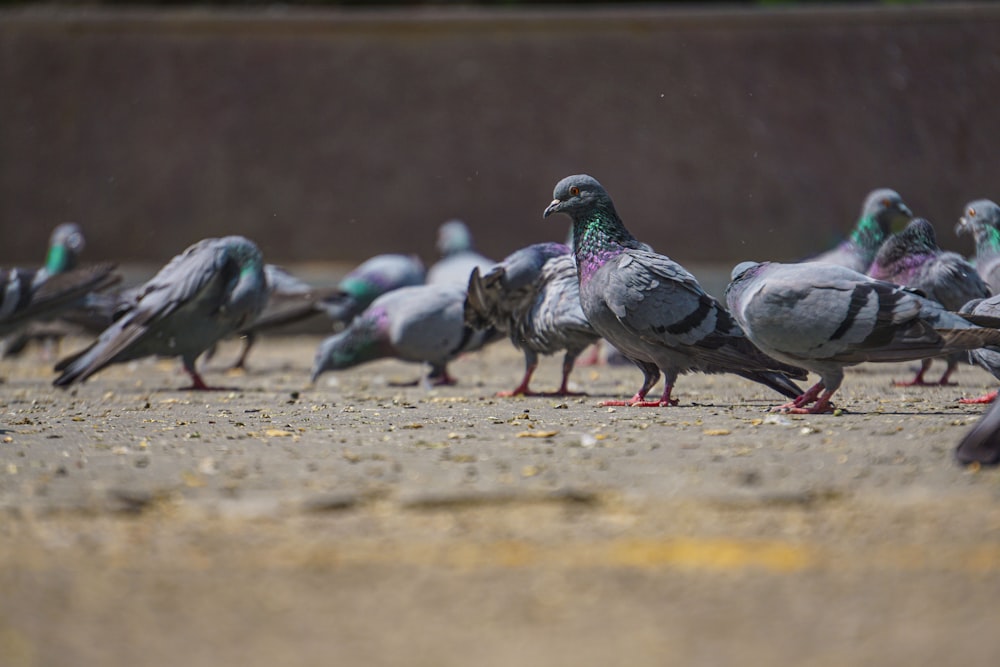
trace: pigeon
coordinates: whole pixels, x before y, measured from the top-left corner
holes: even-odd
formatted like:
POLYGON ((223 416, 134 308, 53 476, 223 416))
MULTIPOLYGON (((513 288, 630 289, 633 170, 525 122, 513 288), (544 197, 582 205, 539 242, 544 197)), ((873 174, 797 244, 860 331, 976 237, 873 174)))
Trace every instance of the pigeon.
POLYGON ((491 327, 508 335, 514 346, 523 351, 525 358, 525 373, 521 382, 513 391, 499 392, 498 396, 539 395, 529 389, 529 383, 538 363, 538 354, 552 354, 565 349, 561 386, 554 395, 563 396, 572 395, 568 388, 568 379, 577 358, 586 347, 600 339, 587 320, 580 304, 579 287, 574 258, 569 247, 560 243, 538 243, 514 252, 482 277, 475 267, 469 281, 464 322, 476 329, 491 327))
POLYGON ((976 246, 975 266, 979 274, 993 293, 1000 294, 1000 206, 991 200, 984 199, 971 202, 966 205, 964 213, 955 229, 957 235, 970 234, 974 237, 976 246))
POLYGON ((55 385, 64 387, 84 380, 109 365, 153 355, 181 357, 185 370, 193 380, 190 389, 199 390, 209 389, 194 366, 198 356, 218 341, 252 322, 261 312, 266 304, 268 291, 261 252, 254 243, 241 236, 203 239, 175 257, 152 278, 135 292, 132 302, 124 304, 115 321, 86 349, 61 361, 55 368, 62 373, 53 381, 55 385))
POLYGON ((1000 403, 995 403, 985 413, 966 433, 961 440, 955 451, 956 458, 961 464, 1000 465, 1000 403))
POLYGON ((774 409, 801 414, 830 411, 830 399, 843 382, 844 367, 867 361, 878 362, 910 361, 1000 343, 1000 320, 953 313, 910 289, 875 279, 845 267, 818 263, 789 264, 744 262, 735 267, 726 294, 730 310, 748 337, 764 352, 782 361, 809 369, 820 376, 820 381, 792 402, 774 409))
MULTIPOLYGON (((944 306, 946 310, 957 311, 971 300, 984 298, 990 296, 990 291, 973 266, 957 253, 943 251, 938 247, 934 230, 931 224, 923 218, 914 218, 905 228, 885 241, 868 271, 868 275, 874 278, 914 289, 944 306)), ((921 367, 912 381, 894 383, 898 386, 923 386, 931 384, 924 380, 924 375, 931 365, 931 358, 921 361, 921 367)), ((947 385, 950 376, 961 360, 967 357, 967 353, 961 352, 948 357, 947 369, 936 384, 947 385)))
MULTIPOLYGON (((267 300, 263 310, 255 319, 235 333, 242 338, 242 349, 231 369, 246 369, 247 359, 257 337, 260 333, 302 321, 319 314, 321 301, 333 295, 333 290, 316 287, 299 279, 282 267, 271 264, 264 264, 264 270, 267 286, 267 300)), ((215 345, 206 352, 206 358, 212 357, 215 350, 215 345)))
POLYGON ((470 232, 465 223, 459 220, 450 220, 439 227, 437 238, 437 248, 442 258, 431 266, 427 273, 426 280, 427 284, 452 284, 467 287, 472 270, 478 267, 483 274, 494 266, 495 262, 474 251, 470 232))
POLYGON ((342 331, 322 341, 317 350, 311 374, 312 383, 325 371, 345 369, 382 358, 394 358, 405 361, 428 363, 432 366, 427 379, 433 385, 450 385, 456 382, 447 372, 447 363, 461 353, 476 350, 498 336, 493 330, 475 331, 464 323, 465 288, 454 285, 420 285, 395 289, 377 298, 342 331))
POLYGON ((832 250, 811 258, 806 261, 829 263, 847 267, 859 272, 866 272, 874 259, 881 245, 890 234, 894 225, 902 225, 914 216, 898 193, 892 189, 875 189, 867 195, 863 205, 860 216, 849 238, 845 240, 832 250))
POLYGON ((63 272, 55 275, 49 275, 42 269, 0 269, 0 336, 8 335, 34 320, 53 317, 73 305, 90 292, 108 287, 120 280, 120 276, 113 273, 116 268, 114 264, 105 263, 63 272))
POLYGON ((390 254, 379 254, 367 260, 351 271, 339 282, 337 291, 318 302, 317 307, 328 315, 336 323, 347 324, 367 307, 379 296, 394 289, 423 284, 425 279, 425 267, 416 255, 390 254))
POLYGON ((594 330, 634 363, 645 375, 642 386, 629 401, 606 401, 605 405, 658 406, 677 405, 672 393, 678 374, 690 371, 710 373, 730 372, 763 384, 793 399, 802 392, 790 378, 806 378, 806 372, 769 358, 753 346, 721 304, 703 290, 693 275, 668 257, 647 250, 625 229, 606 190, 590 175, 576 175, 564 178, 554 187, 554 199, 543 212, 544 217, 563 212, 573 220, 574 244, 582 309, 594 330), (648 401, 645 397, 663 372, 666 384, 661 399, 648 401))
MULTIPOLYGON (((995 378, 1000 379, 1000 347, 984 347, 968 352, 971 360, 992 374, 995 378)), ((960 313, 981 316, 1000 318, 1000 295, 987 298, 972 300, 962 306, 960 313)), ((993 403, 1000 392, 994 390, 980 397, 959 399, 959 403, 968 404, 986 404, 993 403)))
MULTIPOLYGON (((33 281, 38 285, 49 277, 74 269, 78 266, 80 256, 85 246, 85 238, 78 223, 69 222, 58 225, 51 234, 44 264, 34 275, 33 281)), ((31 340, 40 339, 49 344, 57 340, 70 331, 68 327, 52 321, 47 317, 32 322, 30 326, 21 328, 13 335, 2 341, 2 356, 6 357, 21 354, 31 340)), ((70 309, 68 307, 59 309, 63 315, 70 309)))

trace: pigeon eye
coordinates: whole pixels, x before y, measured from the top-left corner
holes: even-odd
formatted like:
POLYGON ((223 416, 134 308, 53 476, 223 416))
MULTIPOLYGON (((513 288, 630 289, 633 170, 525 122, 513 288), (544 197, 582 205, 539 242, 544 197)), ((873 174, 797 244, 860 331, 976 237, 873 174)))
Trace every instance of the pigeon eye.
POLYGON ((881 203, 883 207, 888 207, 892 204, 891 200, 887 199, 882 199, 881 203))
POLYGON ((976 213, 975 209, 974 208, 970 208, 967 212, 968 217, 975 217, 976 213))
POLYGON ((577 196, 580 194, 580 190, 578 187, 574 186, 569 189, 570 196, 577 196))

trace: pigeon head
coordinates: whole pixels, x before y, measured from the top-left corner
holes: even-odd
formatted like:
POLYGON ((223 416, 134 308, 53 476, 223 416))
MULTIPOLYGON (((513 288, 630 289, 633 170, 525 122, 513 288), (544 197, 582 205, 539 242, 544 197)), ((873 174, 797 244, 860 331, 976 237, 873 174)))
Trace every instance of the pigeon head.
POLYGON ((51 234, 45 268, 49 275, 53 275, 76 268, 77 261, 85 246, 85 241, 82 230, 77 223, 64 223, 57 226, 51 234))
POLYGON ((892 282, 899 282, 899 272, 903 270, 914 270, 939 252, 933 227, 925 218, 915 218, 901 231, 889 237, 881 246, 868 272, 870 276, 880 280, 888 280, 892 282))
POLYGON ((464 222, 456 219, 443 223, 439 228, 437 238, 436 246, 440 254, 444 257, 460 252, 468 251, 472 249, 472 240, 470 231, 464 222))
POLYGON ((875 189, 867 195, 862 208, 860 224, 867 220, 871 221, 876 224, 884 236, 906 224, 913 216, 912 212, 903 201, 901 197, 896 191, 887 188, 875 189))
POLYGON ((543 217, 547 217, 554 213, 564 213, 573 218, 586 214, 596 206, 613 208, 609 195, 598 181, 589 175, 581 174, 567 177, 558 182, 554 189, 552 201, 543 213, 543 217))
POLYGON ((748 271, 756 267, 761 266, 761 263, 753 261, 745 261, 738 264, 732 269, 731 276, 731 282, 738 280, 741 277, 748 271))
POLYGON ((348 328, 322 341, 316 353, 311 374, 311 381, 314 382, 325 371, 346 369, 385 356, 379 332, 378 318, 369 311, 354 320, 348 328))
POLYGON ((968 203, 964 209, 964 213, 955 229, 956 235, 971 234, 978 239, 980 232, 986 228, 1000 229, 1000 206, 991 200, 983 199, 968 203))

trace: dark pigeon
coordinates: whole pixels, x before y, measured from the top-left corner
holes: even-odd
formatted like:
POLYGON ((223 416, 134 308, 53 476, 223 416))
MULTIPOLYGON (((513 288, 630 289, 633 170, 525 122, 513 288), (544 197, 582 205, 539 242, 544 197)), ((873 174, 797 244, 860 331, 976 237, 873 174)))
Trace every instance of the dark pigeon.
POLYGON ((348 273, 338 284, 336 292, 324 298, 316 306, 328 315, 334 322, 345 325, 364 310, 378 297, 390 291, 404 287, 424 284, 426 271, 420 259, 414 255, 394 254, 381 254, 370 258, 348 273))
MULTIPOLYGON (((957 253, 944 251, 938 247, 933 226, 924 218, 916 218, 909 223, 906 228, 887 239, 880 249, 868 272, 870 277, 914 289, 952 311, 957 311, 970 301, 990 296, 990 291, 972 265, 957 253)), ((937 383, 926 383, 924 376, 933 361, 929 358, 922 360, 921 367, 912 381, 894 383, 898 386, 948 385, 950 377, 961 360, 967 357, 967 353, 961 352, 947 357, 947 368, 937 383)))
POLYGON ((478 330, 491 327, 508 335, 515 347, 523 351, 525 358, 525 373, 521 382, 513 391, 499 392, 499 396, 537 395, 528 385, 537 366, 539 354, 552 354, 565 350, 561 385, 554 395, 569 396, 568 379, 577 358, 585 348, 600 339, 584 315, 579 297, 579 287, 574 258, 569 247, 559 243, 538 243, 516 251, 483 276, 475 268, 470 278, 465 309, 465 322, 478 330))

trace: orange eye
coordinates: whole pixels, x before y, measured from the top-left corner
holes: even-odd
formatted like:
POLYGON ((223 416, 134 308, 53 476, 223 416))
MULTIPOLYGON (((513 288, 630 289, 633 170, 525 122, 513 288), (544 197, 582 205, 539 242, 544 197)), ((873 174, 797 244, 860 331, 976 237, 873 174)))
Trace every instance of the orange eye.
POLYGON ((975 209, 974 208, 970 208, 967 212, 968 217, 975 217, 976 213, 975 209))
POLYGON ((580 190, 578 187, 574 186, 572 187, 571 187, 569 191, 572 196, 577 196, 580 194, 580 190))
POLYGON ((887 199, 883 199, 880 204, 884 207, 888 207, 892 204, 891 200, 887 199))

